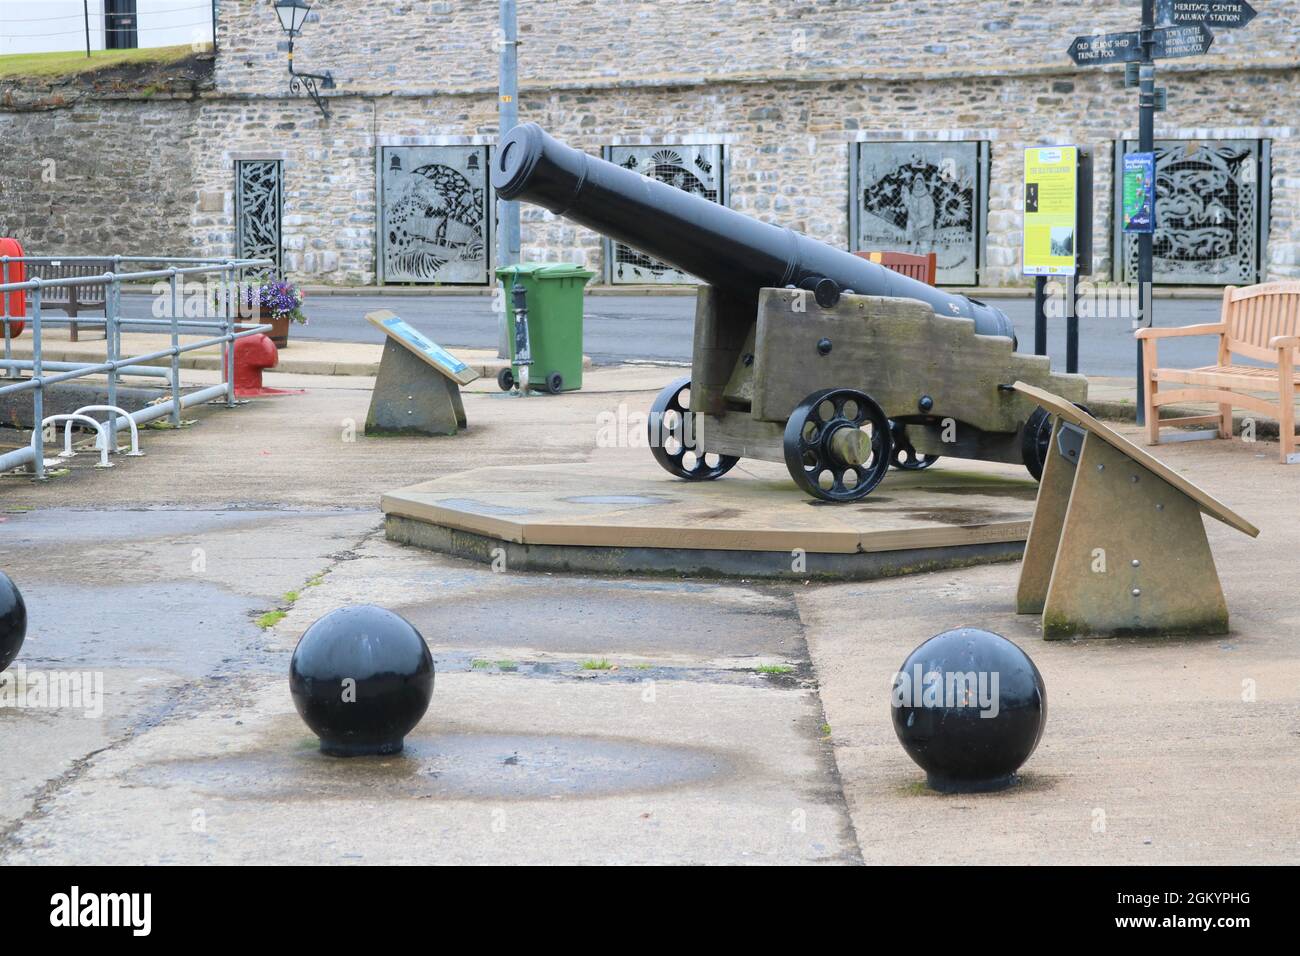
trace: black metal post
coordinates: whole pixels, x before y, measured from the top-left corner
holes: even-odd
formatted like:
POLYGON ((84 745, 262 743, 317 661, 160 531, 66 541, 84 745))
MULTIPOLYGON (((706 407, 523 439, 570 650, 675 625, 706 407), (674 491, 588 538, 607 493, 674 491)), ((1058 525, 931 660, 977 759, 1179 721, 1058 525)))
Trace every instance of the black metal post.
MULTIPOLYGON (((1079 355, 1079 332, 1077 306, 1078 298, 1078 279, 1077 276, 1068 278, 1066 301, 1067 312, 1066 321, 1066 373, 1078 373, 1079 355)), ((1091 209, 1087 209, 1084 214, 1091 215, 1091 209)))
MULTIPOLYGON (((1140 38, 1142 57, 1139 70, 1139 152, 1154 152, 1155 77, 1154 51, 1155 0, 1142 0, 1142 24, 1140 38)), ((1153 235, 1147 231, 1138 235, 1139 251, 1139 328, 1154 325, 1154 306, 1152 293, 1153 271, 1153 235)), ((1136 424, 1145 424, 1145 400, 1144 365, 1141 342, 1136 342, 1136 424)))
POLYGON ((83 0, 83 7, 85 31, 86 48, 87 58, 91 58, 91 46, 89 20, 88 0, 83 0))
POLYGON ((1034 294, 1034 355, 1047 355, 1046 281, 1047 277, 1039 274, 1035 277, 1034 294))

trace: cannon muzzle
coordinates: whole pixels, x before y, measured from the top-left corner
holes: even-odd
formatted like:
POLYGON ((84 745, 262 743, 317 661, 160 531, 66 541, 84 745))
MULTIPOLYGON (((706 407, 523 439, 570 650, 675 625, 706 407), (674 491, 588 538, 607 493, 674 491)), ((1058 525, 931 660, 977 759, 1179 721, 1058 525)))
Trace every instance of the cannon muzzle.
POLYGON ((977 334, 1015 338, 1011 322, 1003 312, 976 300, 950 294, 783 227, 761 222, 721 205, 566 146, 532 123, 516 126, 500 142, 492 169, 492 184, 502 199, 528 201, 693 275, 721 290, 755 300, 761 287, 813 287, 827 280, 859 294, 916 299, 928 303, 938 315, 973 319, 977 334))

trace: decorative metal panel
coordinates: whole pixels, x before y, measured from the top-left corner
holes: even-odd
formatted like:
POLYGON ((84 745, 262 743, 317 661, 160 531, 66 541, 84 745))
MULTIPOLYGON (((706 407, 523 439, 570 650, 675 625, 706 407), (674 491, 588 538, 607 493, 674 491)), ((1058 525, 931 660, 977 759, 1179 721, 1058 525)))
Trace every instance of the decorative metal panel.
MULTIPOLYGON (((1268 182, 1261 165, 1261 142, 1257 140, 1165 140, 1156 142, 1156 226, 1153 238, 1153 278, 1156 283, 1198 285, 1253 284, 1259 280, 1261 248, 1268 224, 1262 222, 1260 181, 1268 182)), ((1122 235, 1125 280, 1138 280, 1138 242, 1135 236, 1122 235)), ((1130 141, 1123 144, 1126 152, 1136 151, 1136 143, 1130 141)))
POLYGON ((488 187, 489 155, 487 146, 401 146, 380 148, 380 194, 379 255, 383 282, 488 284, 491 279, 491 191, 488 187))
MULTIPOLYGON (((271 259, 275 266, 255 273, 261 276, 282 274, 282 218, 283 198, 282 163, 277 160, 245 160, 236 162, 236 257, 247 259, 271 259)), ((248 276, 254 276, 254 270, 248 270, 248 276)))
MULTIPOLYGON (((720 204, 725 204, 724 179, 724 147, 717 144, 652 145, 616 146, 607 148, 606 157, 612 162, 638 173, 720 204)), ((605 247, 610 281, 615 284, 676 284, 693 282, 697 279, 624 244, 606 240, 605 247)))
POLYGON ((977 142, 869 142, 857 144, 853 251, 905 252, 915 254, 936 254, 938 284, 977 285, 985 217, 981 162, 984 144, 977 142))

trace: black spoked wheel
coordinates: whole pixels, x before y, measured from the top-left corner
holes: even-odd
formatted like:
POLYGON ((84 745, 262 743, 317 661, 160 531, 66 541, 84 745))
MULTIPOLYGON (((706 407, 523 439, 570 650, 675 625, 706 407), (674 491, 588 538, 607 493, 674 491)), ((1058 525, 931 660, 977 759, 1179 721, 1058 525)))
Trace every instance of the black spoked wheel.
MULTIPOLYGON (((1041 481, 1044 467, 1050 449, 1051 439, 1055 424, 1055 417, 1040 406, 1033 411, 1022 430, 1022 459, 1027 469, 1036 481, 1041 481)), ((1076 407, 1090 414, 1088 407, 1075 402, 1076 407)))
POLYGON ((887 473, 891 459, 890 422, 878 404, 863 392, 852 389, 826 389, 812 394, 794 410, 785 428, 783 446, 786 464, 796 483, 809 494, 821 500, 843 502, 860 500, 870 493, 887 473))
POLYGON ((908 439, 905 426, 891 421, 892 462, 893 466, 901 470, 914 471, 924 470, 938 460, 940 456, 918 453, 908 439))
POLYGON ((547 391, 551 394, 560 394, 563 389, 563 379, 561 373, 554 372, 546 377, 546 385, 547 391))
POLYGON ((694 481, 718 479, 739 461, 738 457, 702 452, 697 449, 699 437, 689 407, 690 378, 676 380, 659 394, 652 405, 648 425, 648 439, 654 459, 667 471, 677 477, 694 481))
POLYGON ((503 391, 511 391, 515 384, 513 370, 508 366, 501 369, 497 375, 497 381, 499 388, 503 391))

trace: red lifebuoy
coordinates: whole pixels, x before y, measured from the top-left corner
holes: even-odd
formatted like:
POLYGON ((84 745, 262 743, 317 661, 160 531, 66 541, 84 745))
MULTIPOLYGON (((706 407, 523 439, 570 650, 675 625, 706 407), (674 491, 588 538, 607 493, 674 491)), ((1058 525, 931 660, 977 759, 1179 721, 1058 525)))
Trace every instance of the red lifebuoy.
MULTIPOLYGON (((21 262, 5 263, 4 274, 0 279, 4 283, 26 282, 25 264, 21 262)), ((21 291, 8 293, 8 316, 25 316, 25 294, 21 291)), ((0 237, 0 256, 20 257, 24 256, 23 248, 16 238, 0 237)), ((21 334, 25 326, 24 322, 10 322, 11 337, 16 337, 21 334)), ((0 317, 6 313, 0 307, 0 317)), ((4 334, 0 330, 0 338, 4 334)))

